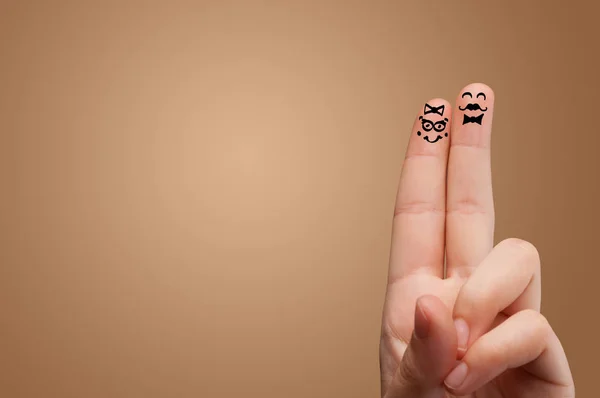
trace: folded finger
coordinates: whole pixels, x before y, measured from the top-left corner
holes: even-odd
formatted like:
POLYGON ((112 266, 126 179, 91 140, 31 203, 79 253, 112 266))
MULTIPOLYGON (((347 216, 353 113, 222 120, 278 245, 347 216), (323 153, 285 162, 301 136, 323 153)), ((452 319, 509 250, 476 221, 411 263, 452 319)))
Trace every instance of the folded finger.
MULTIPOLYGON (((547 321, 540 313, 533 310, 524 310, 512 316, 500 325, 477 340, 468 351, 463 359, 446 378, 445 383, 447 388, 454 394, 463 396, 472 393, 508 370, 523 367, 523 372, 514 372, 506 376, 521 381, 517 383, 507 383, 507 387, 503 387, 508 396, 516 396, 524 392, 516 389, 511 395, 509 384, 515 384, 512 388, 521 389, 528 385, 526 381, 546 384, 546 388, 558 389, 563 395, 557 394, 552 396, 572 396, 567 394, 572 391, 573 384, 569 367, 564 351, 558 339, 547 321)), ((541 386, 536 388, 538 392, 543 391, 541 386)))
POLYGON ((459 337, 459 356, 466 351, 472 343, 489 330, 497 316, 501 312, 508 316, 525 309, 540 310, 541 292, 540 259, 536 248, 528 242, 518 239, 508 239, 499 243, 473 272, 459 291, 454 307, 453 316, 459 337))

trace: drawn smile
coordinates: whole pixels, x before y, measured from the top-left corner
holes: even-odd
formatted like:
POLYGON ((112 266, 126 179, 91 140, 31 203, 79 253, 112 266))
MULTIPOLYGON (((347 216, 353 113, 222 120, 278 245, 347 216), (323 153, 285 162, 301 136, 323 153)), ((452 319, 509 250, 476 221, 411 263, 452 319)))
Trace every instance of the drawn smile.
POLYGON ((442 135, 438 135, 435 139, 436 140, 431 141, 428 137, 429 136, 424 136, 423 139, 430 143, 435 143, 444 137, 440 136, 442 135))

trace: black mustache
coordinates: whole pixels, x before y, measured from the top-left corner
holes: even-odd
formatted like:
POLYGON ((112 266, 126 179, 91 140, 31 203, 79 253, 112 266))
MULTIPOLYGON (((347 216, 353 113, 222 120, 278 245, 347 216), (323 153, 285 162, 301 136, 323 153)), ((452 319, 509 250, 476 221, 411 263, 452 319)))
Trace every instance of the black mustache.
POLYGON ((487 106, 484 110, 479 104, 475 103, 469 103, 463 108, 462 109, 459 105, 459 110, 463 111, 466 110, 474 111, 475 110, 479 110, 483 112, 487 111, 487 106))

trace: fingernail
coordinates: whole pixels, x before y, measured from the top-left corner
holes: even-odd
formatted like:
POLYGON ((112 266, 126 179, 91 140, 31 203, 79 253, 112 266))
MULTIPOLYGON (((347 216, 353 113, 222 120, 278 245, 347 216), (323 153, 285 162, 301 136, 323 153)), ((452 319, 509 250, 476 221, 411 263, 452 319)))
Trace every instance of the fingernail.
POLYGON ((463 383, 467 376, 468 372, 468 368, 465 362, 461 362, 458 366, 454 368, 451 372, 446 378, 444 382, 447 387, 451 389, 458 389, 463 383))
POLYGON ((418 299, 417 302, 415 312, 415 323, 414 330, 415 336, 419 339, 423 339, 427 337, 429 333, 430 325, 429 319, 427 317, 418 299))
POLYGON ((466 350, 469 337, 469 327, 464 319, 459 318, 454 321, 455 326, 457 334, 457 342, 459 350, 466 350))

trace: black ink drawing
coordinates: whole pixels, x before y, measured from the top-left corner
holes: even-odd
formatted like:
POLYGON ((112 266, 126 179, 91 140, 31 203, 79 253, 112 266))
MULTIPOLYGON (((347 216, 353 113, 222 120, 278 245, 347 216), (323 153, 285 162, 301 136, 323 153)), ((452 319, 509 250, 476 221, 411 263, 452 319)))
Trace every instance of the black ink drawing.
MULTIPOLYGON (((488 108, 487 107, 483 108, 479 103, 475 102, 471 102, 463 107, 459 106, 459 110, 464 111, 475 111, 486 112, 488 108)), ((464 113, 463 121, 463 125, 469 123, 475 123, 481 125, 483 120, 484 112, 476 116, 469 116, 464 113)), ((476 99, 483 98, 483 101, 486 101, 487 97, 482 91, 476 95, 476 99)), ((466 92, 462 94, 461 98, 466 98, 464 97, 469 96, 472 100, 473 96, 470 92, 466 92)))
POLYGON ((482 121, 484 114, 480 114, 480 115, 476 117, 472 117, 465 115, 464 114, 463 120, 463 124, 472 123, 476 123, 480 125, 482 124, 482 121))
POLYGON ((424 115, 426 115, 430 113, 435 113, 441 115, 439 116, 443 116, 445 105, 442 105, 437 107, 433 107, 430 105, 426 103, 424 109, 424 115))
MULTIPOLYGON (((422 130, 427 133, 431 132, 432 130, 437 133, 441 133, 445 130, 448 120, 446 117, 441 120, 435 121, 427 119, 420 115, 419 119, 421 123, 422 130)), ((434 107, 426 103, 424 109, 424 115, 431 114, 437 114, 443 116, 445 108, 445 105, 441 105, 437 107, 434 107)), ((435 139, 431 140, 428 135, 424 135, 423 139, 429 143, 434 143, 442 139, 442 135, 438 134, 435 139)), ((421 131, 417 131, 417 135, 420 136, 423 134, 421 131)), ((444 136, 447 137, 449 133, 445 132, 444 136)))

